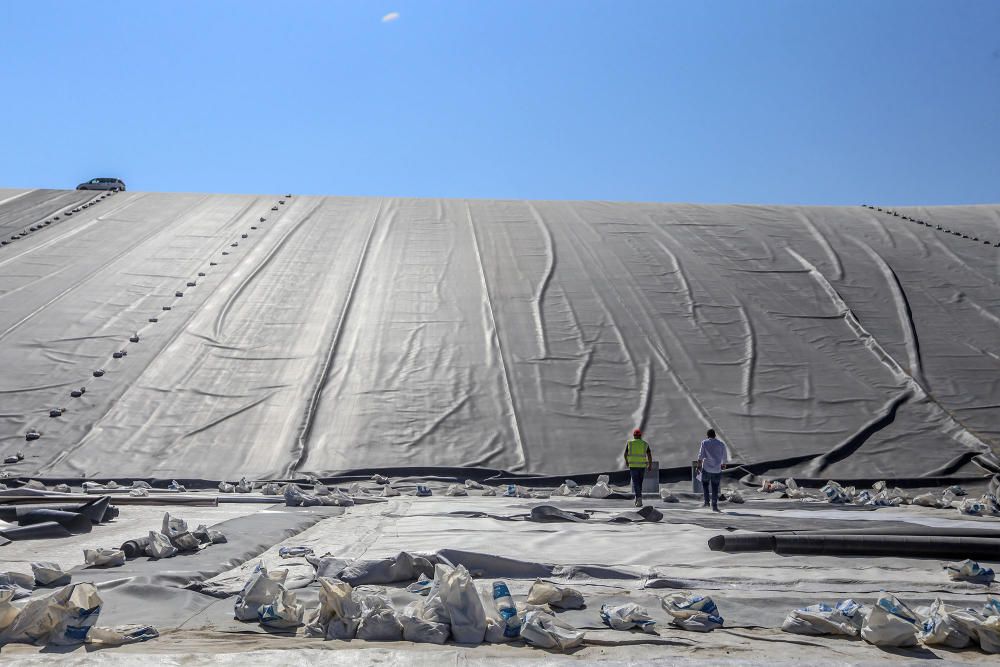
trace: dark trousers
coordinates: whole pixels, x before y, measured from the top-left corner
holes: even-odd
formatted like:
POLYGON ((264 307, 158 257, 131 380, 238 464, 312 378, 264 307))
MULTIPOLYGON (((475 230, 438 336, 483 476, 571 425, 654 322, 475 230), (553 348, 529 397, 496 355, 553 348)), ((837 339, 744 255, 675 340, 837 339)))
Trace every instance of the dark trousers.
POLYGON ((645 467, 639 468, 630 468, 630 471, 632 487, 636 499, 641 499, 642 495, 642 489, 645 472, 645 467))
POLYGON ((713 509, 718 509, 718 500, 721 478, 721 473, 713 473, 702 471, 701 476, 704 495, 704 504, 708 505, 710 501, 713 509))

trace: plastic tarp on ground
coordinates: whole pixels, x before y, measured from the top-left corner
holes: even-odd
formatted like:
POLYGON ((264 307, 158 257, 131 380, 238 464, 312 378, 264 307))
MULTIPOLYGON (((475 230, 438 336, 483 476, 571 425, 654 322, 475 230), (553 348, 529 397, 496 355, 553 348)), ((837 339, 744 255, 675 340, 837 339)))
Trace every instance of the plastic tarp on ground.
MULTIPOLYGON (((594 472, 620 468, 623 438, 636 424, 644 427, 662 469, 687 466, 706 427, 711 424, 731 446, 733 458, 764 472, 828 478, 980 475, 995 464, 1000 428, 1000 250, 981 241, 1000 240, 1000 206, 900 209, 915 217, 966 233, 969 239, 864 207, 743 206, 157 194, 127 192, 103 200, 0 249, 0 453, 26 452, 8 471, 26 476, 260 477, 377 468, 478 466, 524 473, 594 472), (29 428, 42 437, 26 443, 29 428)), ((31 192, 0 197, 2 230, 29 227, 86 193, 31 192)))

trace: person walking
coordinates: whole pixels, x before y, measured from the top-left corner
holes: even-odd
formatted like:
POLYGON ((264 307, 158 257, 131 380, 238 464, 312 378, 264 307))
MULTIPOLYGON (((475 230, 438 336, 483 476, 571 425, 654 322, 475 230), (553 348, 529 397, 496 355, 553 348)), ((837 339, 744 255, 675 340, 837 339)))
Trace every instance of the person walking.
POLYGON ((652 469, 652 454, 650 446, 642 438, 642 431, 637 428, 633 430, 632 438, 626 441, 624 455, 625 462, 630 471, 631 481, 634 494, 636 507, 642 507, 642 489, 645 472, 652 469))
POLYGON ((716 432, 710 428, 707 432, 707 439, 701 441, 698 459, 704 496, 704 502, 703 507, 709 507, 710 501, 713 512, 719 512, 718 501, 722 468, 728 461, 728 455, 725 443, 716 438, 716 432))

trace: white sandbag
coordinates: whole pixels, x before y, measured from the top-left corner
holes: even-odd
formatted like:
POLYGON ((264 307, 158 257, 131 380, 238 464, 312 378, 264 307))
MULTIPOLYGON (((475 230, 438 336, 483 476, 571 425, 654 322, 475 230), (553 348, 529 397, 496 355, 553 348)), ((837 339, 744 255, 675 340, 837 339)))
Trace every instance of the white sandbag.
POLYGON ((533 605, 543 605, 547 604, 554 608, 563 609, 578 609, 583 608, 585 603, 583 595, 580 591, 572 588, 559 586, 551 583, 536 579, 529 590, 526 603, 533 605))
POLYGON ((15 592, 10 588, 0 588, 0 645, 4 642, 4 636, 6 631, 13 623, 20 611, 18 607, 12 604, 15 592))
POLYGON ((708 632, 723 626, 724 622, 715 603, 711 597, 685 593, 676 593, 661 599, 662 608, 672 617, 671 623, 683 629, 700 632, 708 632))
POLYGON ((669 489, 661 488, 659 493, 661 501, 667 503, 678 503, 679 501, 678 497, 672 493, 669 489))
POLYGON ((777 480, 765 480, 762 484, 761 491, 765 493, 781 492, 786 490, 787 486, 783 483, 777 480))
POLYGON ((994 571, 990 568, 984 568, 977 562, 967 559, 960 562, 946 564, 943 566, 947 573, 950 579, 958 581, 967 581, 973 583, 977 583, 988 585, 993 581, 995 576, 994 571))
POLYGON ((482 490, 482 494, 480 495, 487 496, 496 496, 496 490, 493 488, 488 486, 484 486, 482 490))
MULTIPOLYGON (((403 630, 403 640, 421 643, 445 644, 450 634, 450 628, 448 623, 425 619, 425 601, 419 600, 411 603, 397 616, 403 630)), ((436 599, 430 603, 440 605, 440 601, 436 599)), ((432 612, 427 615, 435 619, 436 614, 432 612)))
MULTIPOLYGON (((599 481, 599 482, 589 489, 588 497, 596 499, 603 499, 608 497, 612 492, 607 483, 599 481)), ((603 475, 600 477, 607 477, 603 475)))
POLYGON ((189 531, 185 520, 176 517, 172 517, 169 512, 165 512, 161 524, 161 533, 172 539, 176 536, 189 531))
POLYGON ((130 497, 149 497, 149 490, 145 488, 139 487, 137 488, 130 489, 129 494, 130 497))
POLYGON ((63 586, 69 584, 71 580, 71 574, 56 563, 48 562, 32 562, 31 567, 35 584, 39 586, 63 586))
POLYGON ((479 594, 467 569, 462 564, 452 569, 446 569, 439 565, 435 568, 435 581, 441 576, 438 593, 448 615, 454 640, 459 643, 478 644, 483 642, 486 630, 486 614, 479 594))
POLYGON ((575 489, 571 488, 565 484, 562 484, 552 492, 551 496, 572 496, 576 493, 575 489))
POLYGON ((510 642, 512 638, 506 637, 507 625, 501 618, 488 614, 486 620, 486 632, 484 638, 485 643, 496 644, 510 642))
POLYGON ((141 480, 135 480, 131 483, 130 488, 135 489, 150 489, 153 487, 149 483, 141 480))
POLYGON ((619 605, 603 604, 600 610, 600 615, 603 622, 614 630, 629 630, 635 627, 647 633, 656 634, 655 622, 650 616, 645 608, 635 603, 628 603, 619 605))
POLYGON ((226 543, 227 539, 223 533, 215 529, 207 528, 204 524, 200 524, 191 534, 195 536, 200 542, 207 544, 215 544, 226 543))
POLYGON ((24 573, 8 571, 9 572, 0 572, 0 590, 8 590, 12 591, 12 599, 15 600, 30 596, 35 587, 36 583, 33 576, 24 573))
POLYGON ((236 486, 235 491, 238 493, 250 493, 252 490, 252 484, 245 478, 247 477, 242 477, 236 486))
POLYGON ((896 507, 901 505, 908 504, 909 498, 898 488, 892 489, 883 489, 867 500, 864 504, 879 507, 896 507))
POLYGON ((223 481, 218 484, 218 489, 220 493, 227 493, 227 494, 235 492, 235 487, 233 484, 223 481))
POLYGON ((446 496, 458 497, 459 496, 467 496, 468 493, 465 487, 457 484, 450 484, 445 493, 446 496))
POLYGON ((84 549, 84 561, 88 566, 105 567, 115 567, 124 565, 126 561, 125 553, 121 549, 107 548, 99 548, 95 549, 84 549))
POLYGON ((361 616, 356 635, 358 639, 369 641, 400 641, 403 636, 403 629, 391 604, 387 598, 381 595, 367 595, 360 600, 361 616))
POLYGON ((786 478, 785 483, 786 487, 785 494, 788 498, 806 500, 811 499, 826 498, 823 495, 800 488, 793 478, 786 478))
POLYGON ((984 616, 992 616, 990 615, 1000 616, 1000 597, 989 594, 987 594, 987 601, 982 612, 984 616))
POLYGON ((146 548, 146 554, 153 558, 168 558, 177 554, 178 550, 171 542, 168 536, 160 532, 151 531, 148 533, 149 543, 146 548))
MULTIPOLYGON (((484 602, 484 606, 488 612, 488 622, 490 617, 501 620, 501 629, 502 639, 512 640, 520 635, 521 616, 505 581, 495 581, 492 585, 491 595, 484 602)), ((486 634, 490 634, 489 622, 486 634)))
POLYGON ((837 482, 829 480, 821 490, 823 494, 830 503, 841 504, 850 503, 853 497, 837 482))
POLYGON ((741 492, 735 487, 726 487, 724 491, 725 500, 730 503, 737 504, 745 504, 745 499, 741 492))
POLYGON ((202 543, 197 537, 190 532, 184 532, 171 539, 172 544, 180 551, 193 551, 199 549, 202 543))
POLYGON ((466 479, 464 484, 467 489, 471 489, 480 490, 484 489, 484 485, 477 481, 470 479, 466 479))
POLYGON ((241 621, 251 621, 258 620, 261 608, 267 605, 276 603, 285 589, 283 584, 287 575, 287 570, 280 569, 269 572, 261 562, 254 570, 238 595, 234 607, 234 617, 241 621))
POLYGON ((948 615, 949 620, 974 640, 984 652, 992 654, 1000 653, 1000 616, 994 615, 984 615, 972 609, 958 609, 951 611, 948 615))
POLYGON ((356 635, 361 613, 360 606, 354 598, 352 586, 346 582, 325 577, 320 577, 319 606, 314 617, 308 625, 307 632, 314 636, 320 636, 333 640, 352 640, 356 635))
POLYGON ((271 496, 278 495, 281 493, 279 484, 273 482, 269 482, 264 484, 261 488, 260 491, 262 495, 267 495, 271 496))
POLYGON ((785 619, 781 628, 784 632, 814 636, 827 635, 841 635, 855 637, 859 635, 864 616, 860 604, 851 599, 847 599, 840 602, 834 607, 821 603, 798 609, 792 610, 785 619))
POLYGON ((987 508, 986 504, 979 499, 967 498, 959 503, 958 507, 958 511, 962 514, 974 516, 981 516, 986 512, 987 508))
POLYGON ((186 521, 176 517, 172 517, 169 513, 165 513, 162 520, 160 532, 168 538, 169 542, 179 551, 192 551, 198 549, 202 542, 189 531, 186 521))
MULTIPOLYGON (((318 482, 313 485, 313 494, 317 496, 327 496, 332 495, 330 488, 324 484, 318 482)), ((360 485, 356 482, 355 485, 352 485, 352 490, 354 486, 360 489, 360 485)))
POLYGON ((942 498, 942 497, 932 492, 928 492, 923 494, 919 494, 912 499, 912 504, 915 505, 936 508, 942 508, 947 506, 947 504, 942 498))
POLYGON ((395 497, 401 495, 399 491, 390 485, 388 484, 382 487, 381 497, 395 497))
POLYGON ((101 608, 101 600, 95 586, 89 582, 69 585, 46 597, 32 599, 24 606, 0 636, 0 644, 9 642, 32 643, 39 645, 71 645, 86 642, 90 630, 97 622, 101 608))
POLYGON ((105 485, 107 489, 118 489, 119 487, 118 483, 114 480, 110 480, 110 481, 105 484, 107 485, 105 485))
POLYGON ((580 631, 549 613, 541 611, 528 611, 521 626, 521 636, 528 644, 546 649, 566 651, 581 645, 585 637, 585 632, 580 631))
POLYGON ((994 654, 1000 653, 1000 616, 992 615, 987 617, 977 629, 976 637, 982 650, 987 653, 994 654))
POLYGON ((273 601, 263 605, 259 608, 257 617, 260 624, 265 626, 279 628, 292 628, 302 624, 304 608, 298 601, 295 593, 286 589, 282 586, 280 592, 273 601))
POLYGON ((88 643, 111 647, 137 643, 147 641, 159 637, 158 631, 150 625, 123 625, 110 628, 106 627, 92 627, 88 635, 88 643))
POLYGON ((53 487, 52 491, 59 493, 70 493, 72 490, 68 484, 62 483, 63 484, 58 484, 53 487))
POLYGON ((861 631, 862 638, 872 644, 879 646, 902 647, 917 645, 917 633, 920 628, 919 621, 917 614, 894 596, 887 594, 882 594, 878 599, 873 609, 866 619, 861 631))
POLYGON ((952 620, 949 611, 940 599, 936 599, 922 622, 918 637, 919 641, 927 645, 933 646, 938 645, 953 648, 964 648, 971 644, 973 640, 965 629, 963 625, 952 620))

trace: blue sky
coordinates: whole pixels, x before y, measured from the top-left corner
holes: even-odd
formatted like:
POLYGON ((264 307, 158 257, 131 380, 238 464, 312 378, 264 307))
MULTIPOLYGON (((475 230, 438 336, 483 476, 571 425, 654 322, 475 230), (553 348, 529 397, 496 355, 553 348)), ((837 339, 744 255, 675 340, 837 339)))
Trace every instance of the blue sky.
POLYGON ((430 0, 279 2, 230 1, 54 2, 0 2, 0 119, 4 131, 0 187, 70 187, 93 175, 120 175, 133 190, 259 192, 450 197, 842 204, 865 202, 941 204, 1000 202, 1000 1, 761 0, 709 1, 430 0))

